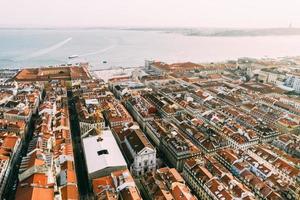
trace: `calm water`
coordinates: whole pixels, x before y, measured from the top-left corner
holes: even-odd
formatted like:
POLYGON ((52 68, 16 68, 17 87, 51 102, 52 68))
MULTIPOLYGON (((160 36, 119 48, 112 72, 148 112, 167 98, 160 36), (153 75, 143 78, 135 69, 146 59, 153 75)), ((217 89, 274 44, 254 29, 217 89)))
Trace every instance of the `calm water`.
POLYGON ((143 65, 145 59, 151 59, 160 60, 168 62, 191 61, 196 62, 219 61, 247 56, 252 57, 260 57, 267 56, 271 57, 300 55, 300 36, 274 36, 252 37, 209 37, 187 36, 178 34, 149 31, 115 30, 102 29, 94 30, 34 30, 10 30, 0 29, 0 67, 33 67, 45 65, 50 65, 70 62, 67 56, 74 55, 79 55, 79 57, 71 62, 84 61, 89 61, 94 67, 129 66, 139 66, 143 65), (104 59, 108 64, 103 64, 104 59))

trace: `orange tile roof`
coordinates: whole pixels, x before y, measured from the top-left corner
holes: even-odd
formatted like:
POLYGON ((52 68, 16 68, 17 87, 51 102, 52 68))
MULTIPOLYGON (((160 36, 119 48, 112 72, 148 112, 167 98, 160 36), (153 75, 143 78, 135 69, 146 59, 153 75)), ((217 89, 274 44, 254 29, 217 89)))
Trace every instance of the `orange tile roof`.
POLYGON ((104 185, 102 186, 109 186, 113 188, 114 188, 113 178, 112 180, 111 176, 105 176, 107 177, 102 177, 97 179, 93 179, 92 184, 93 190, 95 194, 97 194, 101 192, 102 192, 102 188, 98 186, 104 185))
POLYGON ((32 187, 27 186, 23 187, 18 187, 15 200, 53 200, 54 198, 54 189, 52 188, 48 188, 32 187))
POLYGON ((3 144, 2 142, 2 147, 10 149, 13 149, 15 146, 17 142, 20 138, 16 136, 6 136, 4 139, 3 144))
POLYGON ((59 67, 55 67, 39 68, 23 69, 16 75, 14 79, 20 81, 48 81, 49 79, 54 80, 61 80, 82 79, 90 79, 90 76, 86 68, 86 66, 82 66, 76 67, 78 66, 65 67, 61 66, 59 67))
POLYGON ((48 178, 46 174, 42 173, 36 173, 32 175, 28 178, 22 181, 22 185, 24 183, 32 184, 35 184, 40 187, 44 187, 48 185, 48 178))
POLYGON ((76 185, 67 185, 61 188, 61 194, 62 200, 74 200, 79 199, 78 189, 76 185))
POLYGON ((42 152, 37 151, 33 153, 30 155, 29 161, 26 166, 26 170, 27 169, 34 166, 41 166, 45 164, 45 161, 41 159, 38 158, 38 154, 42 152))
POLYGON ((190 190, 185 184, 177 183, 173 183, 172 194, 175 200, 197 200, 197 198, 196 197, 192 195, 190 190))
POLYGON ((67 182, 70 183, 77 183, 76 174, 74 170, 67 170, 66 174, 67 172, 67 182))
POLYGON ((126 188, 122 190, 120 194, 122 197, 122 199, 127 200, 142 200, 142 199, 138 191, 134 186, 134 188, 132 187, 130 188, 126 188))

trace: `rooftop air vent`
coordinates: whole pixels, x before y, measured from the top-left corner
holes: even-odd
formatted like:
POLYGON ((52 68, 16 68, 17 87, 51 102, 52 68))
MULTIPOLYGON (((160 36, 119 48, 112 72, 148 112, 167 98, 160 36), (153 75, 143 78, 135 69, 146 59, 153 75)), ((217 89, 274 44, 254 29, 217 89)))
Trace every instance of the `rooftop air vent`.
POLYGON ((96 153, 99 155, 99 156, 104 154, 108 154, 108 150, 104 149, 105 150, 101 150, 96 153))

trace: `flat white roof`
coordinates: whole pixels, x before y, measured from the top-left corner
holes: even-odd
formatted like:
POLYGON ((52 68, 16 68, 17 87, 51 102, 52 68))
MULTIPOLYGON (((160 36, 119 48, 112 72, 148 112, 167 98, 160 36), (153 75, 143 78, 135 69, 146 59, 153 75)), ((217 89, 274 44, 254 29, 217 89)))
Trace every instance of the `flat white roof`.
POLYGON ((83 143, 84 153, 85 155, 88 172, 89 174, 94 172, 99 171, 108 167, 112 167, 127 166, 126 162, 113 135, 111 131, 112 130, 103 130, 101 135, 99 136, 93 136, 85 138, 84 137, 82 141, 83 143))
POLYGON ((86 99, 85 102, 87 105, 91 104, 96 105, 100 104, 99 103, 97 99, 86 99))

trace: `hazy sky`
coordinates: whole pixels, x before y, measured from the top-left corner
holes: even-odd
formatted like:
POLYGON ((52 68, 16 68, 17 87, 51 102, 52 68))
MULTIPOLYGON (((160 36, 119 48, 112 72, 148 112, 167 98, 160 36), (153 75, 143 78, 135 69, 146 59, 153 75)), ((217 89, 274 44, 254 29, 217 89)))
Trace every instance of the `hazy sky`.
POLYGON ((77 27, 100 26, 145 26, 174 27, 188 26, 199 27, 288 27, 290 22, 296 27, 300 27, 300 0, 0 0, 0 27, 77 27))

